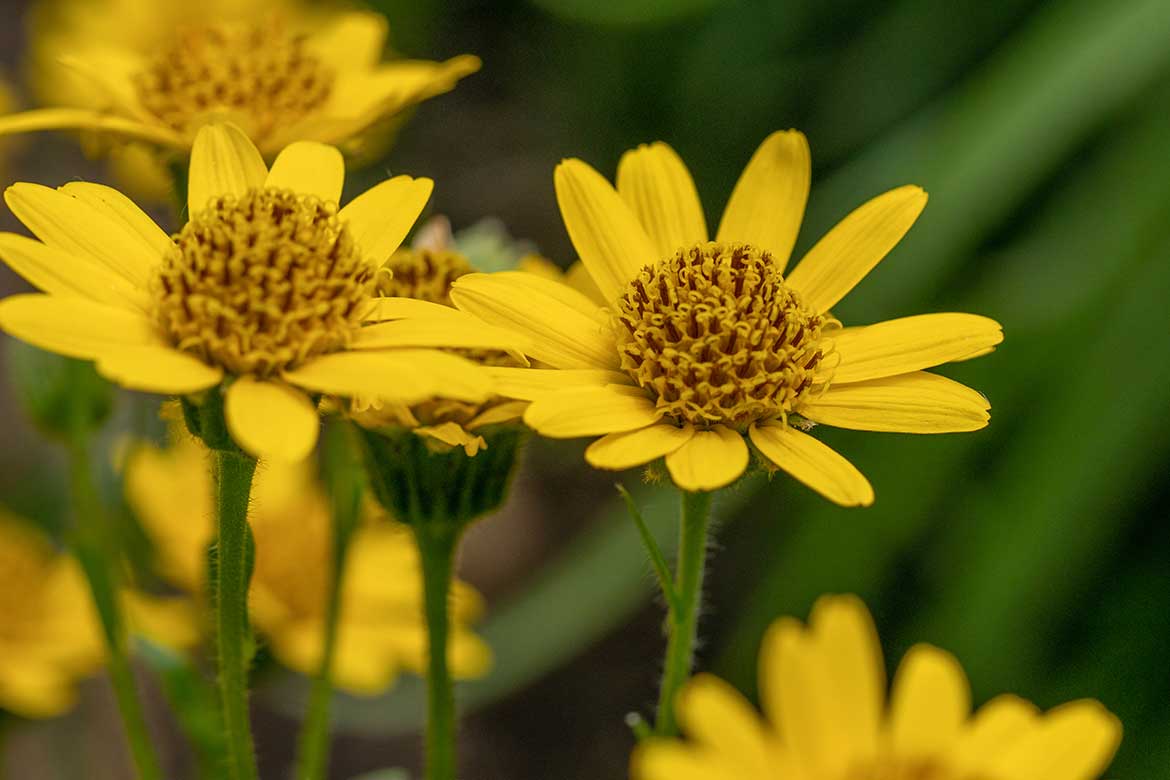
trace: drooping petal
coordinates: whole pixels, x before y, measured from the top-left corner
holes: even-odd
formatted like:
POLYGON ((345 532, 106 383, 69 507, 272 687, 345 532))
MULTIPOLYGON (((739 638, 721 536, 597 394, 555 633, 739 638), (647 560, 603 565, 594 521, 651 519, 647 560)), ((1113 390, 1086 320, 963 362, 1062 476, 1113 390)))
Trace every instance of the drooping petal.
POLYGON ((582 261, 608 301, 616 300, 643 266, 661 259, 641 225, 608 181, 583 161, 569 158, 558 165, 554 175, 555 189, 560 210, 569 236, 582 261))
POLYGON ((403 175, 382 182, 363 193, 342 208, 339 215, 348 225, 355 240, 370 263, 379 266, 399 247, 425 207, 433 188, 432 180, 425 178, 414 178, 403 175))
POLYGON ((921 644, 912 648, 901 662, 892 687, 890 711, 890 737, 895 754, 908 759, 925 761, 948 753, 958 741, 962 727, 970 712, 971 704, 970 686, 960 664, 952 655, 932 646, 921 644))
POLYGON ((233 439, 246 451, 256 457, 292 463, 298 462, 308 457, 317 442, 319 426, 319 413, 304 393, 279 382, 258 380, 248 377, 239 377, 228 387, 224 406, 225 418, 233 439))
POLYGON ((740 477, 746 469, 749 462, 749 450, 740 433, 721 425, 717 425, 708 430, 699 430, 677 449, 665 456, 665 464, 676 486, 688 491, 712 491, 730 484, 740 477))
POLYGON ((188 217, 193 217, 203 210, 212 199, 223 196, 241 196, 250 189, 262 187, 267 175, 267 169, 260 153, 244 132, 234 125, 225 123, 217 123, 201 126, 194 140, 191 152, 188 187, 188 217))
POLYGON ((602 387, 613 384, 629 384, 629 376, 621 372, 598 369, 542 369, 487 366, 486 370, 492 379, 497 393, 502 396, 525 400, 533 400, 550 393, 576 388, 595 387, 602 387))
POLYGON ((101 375, 113 382, 129 389, 171 395, 193 393, 218 385, 223 378, 223 370, 207 364, 195 357, 169 347, 159 346, 133 346, 107 350, 98 357, 96 368, 101 375))
POLYGON ((438 425, 428 426, 421 426, 414 429, 414 434, 433 439, 449 446, 462 448, 468 457, 473 457, 482 449, 487 447, 486 441, 480 436, 471 433, 462 426, 454 422, 449 421, 438 425))
POLYGON ((920 187, 909 185, 892 190, 874 198, 852 212, 827 233, 804 257, 787 279, 787 284, 800 293, 803 303, 818 313, 824 313, 833 307, 893 249, 914 223, 926 205, 927 195, 920 187))
POLYGON ((743 172, 729 200, 721 220, 716 240, 724 243, 745 242, 770 252, 782 269, 787 265, 802 222, 811 182, 811 159, 807 140, 803 134, 794 130, 774 132, 760 145, 743 172))
POLYGON ((959 383, 938 375, 920 371, 885 378, 832 386, 822 395, 802 404, 798 411, 804 417, 822 424, 859 430, 929 434, 978 430, 986 426, 990 418, 988 400, 978 392, 959 383))
POLYGON ((651 400, 637 388, 618 386, 608 386, 567 390, 539 397, 530 405, 524 417, 526 424, 543 435, 553 438, 571 438, 598 435, 621 431, 628 431, 654 424, 660 416, 651 400))
POLYGON ((94 359, 120 347, 156 345, 158 340, 152 324, 145 314, 82 299, 40 294, 27 294, 7 297, 0 302, 0 328, 18 338, 43 349, 79 359, 94 359))
POLYGON ((141 140, 156 145, 178 150, 185 149, 187 144, 183 137, 161 124, 149 123, 83 108, 47 108, 18 113, 0 117, 0 136, 45 130, 90 130, 113 134, 129 139, 141 140))
POLYGON ((493 274, 472 274, 456 279, 450 296, 458 308, 494 325, 520 333, 530 342, 529 355, 557 368, 586 368, 616 370, 620 365, 610 326, 595 306, 589 315, 564 301, 579 295, 566 286, 528 274, 510 272, 493 274))
POLYGON ((277 157, 264 182, 264 187, 290 190, 298 194, 316 196, 322 201, 336 204, 340 201, 344 180, 345 165, 341 153, 335 147, 311 141, 298 141, 284 148, 277 157))
POLYGON ((476 402, 486 400, 493 390, 489 378, 481 366, 459 356, 434 350, 418 349, 398 349, 387 351, 367 351, 341 352, 318 357, 297 368, 284 371, 282 375, 286 381, 309 390, 348 397, 358 396, 371 397, 405 403, 414 403, 436 396, 476 402))
POLYGON ((874 493, 867 479, 848 461, 832 449, 815 438, 793 428, 772 421, 751 426, 749 433, 752 442, 766 458, 782 470, 828 499, 843 506, 867 506, 873 503, 874 493))
POLYGON ((402 319, 384 322, 366 326, 359 331, 352 345, 353 349, 383 349, 401 347, 423 347, 498 350, 506 352, 523 365, 528 363, 525 354, 530 348, 529 341, 523 334, 482 323, 470 315, 456 311, 457 317, 402 319))
POLYGON ((619 163, 617 177, 617 191, 640 222, 657 251, 659 259, 669 257, 679 249, 707 241, 708 237, 705 219, 697 191, 688 169, 674 150, 665 143, 657 142, 650 145, 642 145, 625 153, 619 163))
POLYGON ((965 360, 985 354, 1003 340, 1002 326, 990 318, 964 313, 938 313, 901 318, 868 326, 845 328, 831 337, 839 361, 831 376, 835 383, 847 383, 879 378, 912 372, 949 362, 965 360))
POLYGON ((120 308, 130 307, 144 310, 147 304, 145 293, 131 285, 125 278, 87 256, 70 253, 22 235, 0 232, 0 255, 11 268, 40 290, 55 295, 87 298, 97 302, 120 308))
POLYGON ((108 217, 120 222, 141 238, 157 257, 161 258, 173 248, 174 243, 170 236, 148 215, 129 198, 114 188, 91 182, 70 182, 60 188, 63 192, 88 204, 108 217))
POLYGON ((592 467, 613 470, 622 470, 645 464, 668 455, 687 443, 696 434, 690 423, 682 427, 664 423, 650 426, 632 431, 608 434, 594 442, 586 449, 585 458, 592 467))

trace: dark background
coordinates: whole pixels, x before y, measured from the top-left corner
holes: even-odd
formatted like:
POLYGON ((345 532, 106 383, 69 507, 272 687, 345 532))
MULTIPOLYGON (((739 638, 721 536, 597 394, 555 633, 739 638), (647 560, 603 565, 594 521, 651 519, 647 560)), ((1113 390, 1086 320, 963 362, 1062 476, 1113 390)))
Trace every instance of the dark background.
MULTIPOLYGON (((1010 690, 1048 707, 1072 698, 1096 696, 1122 718, 1127 735, 1110 776, 1155 776, 1170 762, 1170 491, 1170 4, 1165 0, 787 1, 666 0, 376 3, 390 18, 393 44, 405 54, 436 59, 467 51, 483 57, 484 71, 419 109, 381 169, 435 177, 434 207, 462 226, 494 214, 563 265, 573 260, 552 195, 552 168, 564 156, 580 156, 611 177, 622 150, 658 138, 673 144, 693 170, 712 226, 754 146, 775 129, 797 127, 810 137, 814 187, 798 251, 863 200, 902 183, 922 184, 931 203, 911 234, 835 313, 850 324, 927 311, 968 309, 1002 321, 1007 340, 993 356, 945 370, 991 398, 993 423, 980 433, 938 437, 825 431, 819 435, 851 458, 873 481, 878 503, 866 511, 834 508, 788 479, 750 480, 722 498, 699 663, 753 694, 757 641, 768 622, 782 613, 803 617, 821 592, 857 592, 874 611, 891 665, 915 641, 931 641, 959 655, 979 701, 1010 690)), ((622 716, 652 707, 663 642, 648 569, 607 476, 587 472, 579 445, 533 442, 507 510, 474 529, 462 573, 486 592, 492 609, 484 629, 498 654, 496 671, 460 694, 472 710, 463 729, 463 775, 471 780, 623 778, 632 738, 622 716)), ((77 713, 46 724, 5 723, 8 773, 15 778, 115 778, 126 772, 108 692, 101 681, 88 685, 77 713)), ((335 778, 416 763, 419 686, 406 682, 381 701, 340 703, 335 778)), ((66 504, 59 452, 34 436, 0 382, 0 502, 57 529, 66 504)), ((282 778, 292 751, 300 686, 275 669, 261 669, 255 715, 266 777, 282 778)), ((29 137, 4 176, 56 185, 79 176, 103 181, 102 167, 83 159, 70 138, 29 137)), ((25 2, 3 1, 3 65, 18 79, 25 2)), ((157 701, 155 724, 177 778, 188 759, 157 701)), ((668 538, 673 507, 668 493, 644 488, 651 523, 668 538)), ((0 290, 16 291, 24 284, 0 268, 0 290)))

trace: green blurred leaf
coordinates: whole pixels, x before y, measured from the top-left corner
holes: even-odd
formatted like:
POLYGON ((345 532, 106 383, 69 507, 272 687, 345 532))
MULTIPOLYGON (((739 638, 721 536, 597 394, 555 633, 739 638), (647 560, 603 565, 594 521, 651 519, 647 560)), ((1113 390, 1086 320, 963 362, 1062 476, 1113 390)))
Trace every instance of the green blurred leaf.
POLYGON ((639 26, 661 25, 689 17, 713 9, 726 0, 622 0, 618 2, 598 2, 594 0, 530 0, 533 4, 554 15, 568 21, 594 25, 639 26))

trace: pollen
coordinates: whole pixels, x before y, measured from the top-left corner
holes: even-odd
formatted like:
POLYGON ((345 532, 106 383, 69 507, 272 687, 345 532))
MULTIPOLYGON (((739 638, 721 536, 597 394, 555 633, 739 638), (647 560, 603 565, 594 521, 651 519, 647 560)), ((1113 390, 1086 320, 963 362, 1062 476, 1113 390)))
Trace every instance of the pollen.
POLYGON ((475 270, 464 255, 458 252, 442 249, 437 250, 402 248, 395 252, 379 270, 377 278, 377 293, 385 297, 406 297, 451 306, 450 292, 453 282, 461 276, 471 273, 475 270))
POLYGON ((803 305, 797 292, 785 286, 780 267, 769 253, 747 244, 705 243, 678 251, 673 257, 643 268, 616 304, 615 319, 621 365, 638 384, 654 394, 657 407, 671 418, 703 426, 722 424, 740 428, 760 419, 786 418, 819 383, 816 377, 827 350, 824 335, 837 324, 829 317, 818 315, 803 305))
POLYGON ((212 201, 175 236, 175 248, 163 259, 154 289, 157 322, 173 346, 237 375, 268 376, 313 357, 346 348, 361 325, 361 318, 373 289, 372 269, 337 213, 337 205, 280 189, 253 189, 240 197, 222 196, 212 201))
POLYGON ((222 25, 183 28, 170 45, 162 48, 145 69, 136 75, 134 83, 141 107, 178 132, 189 132, 211 114, 228 113, 246 125, 249 135, 261 143, 276 130, 297 121, 321 107, 331 97, 335 74, 307 48, 305 36, 289 35, 277 19, 258 25, 222 25))

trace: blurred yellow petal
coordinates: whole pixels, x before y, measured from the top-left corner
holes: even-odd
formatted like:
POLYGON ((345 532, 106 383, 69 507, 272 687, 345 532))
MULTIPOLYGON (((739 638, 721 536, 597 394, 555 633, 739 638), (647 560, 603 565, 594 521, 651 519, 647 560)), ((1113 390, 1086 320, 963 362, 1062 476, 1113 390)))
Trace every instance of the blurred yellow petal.
POLYGON ((585 455, 587 462, 594 467, 613 470, 622 470, 645 464, 670 454, 686 444, 696 434, 690 423, 681 428, 670 424, 657 424, 629 432, 611 433, 592 443, 587 449, 585 455))
POLYGON ((1005 754, 1016 742, 1027 737, 1040 722, 1039 712, 1034 705, 1011 694, 998 696, 979 709, 961 734, 953 759, 957 771, 960 775, 975 776, 987 776, 991 769, 990 764, 996 756, 1005 754))
POLYGON ((1045 714, 1040 725, 1006 750, 989 760, 987 765, 997 776, 1041 780, 1096 780, 1112 760, 1120 743, 1122 732, 1121 722, 1097 701, 1081 700, 1062 705, 1045 714))
POLYGON ((554 180, 557 199, 568 234, 582 261, 607 300, 615 300, 623 293, 642 267, 662 259, 636 218, 610 184, 596 171, 579 159, 568 159, 559 164, 555 171, 554 180))
POLYGON ((300 195, 313 195, 325 202, 336 204, 340 202, 344 179, 345 165, 341 154, 335 147, 308 141, 300 141, 285 147, 277 157, 264 182, 265 187, 290 190, 300 195))
POLYGON ((473 401, 484 401, 492 391, 490 380, 481 366, 464 358, 434 350, 398 349, 384 352, 340 352, 315 358, 296 368, 286 370, 281 374, 286 381, 312 391, 349 397, 368 396, 413 403, 434 396, 473 401))
POLYGON ((769 773, 770 761, 768 742, 771 736, 752 707, 741 694, 725 682, 709 674, 700 674, 693 678, 680 692, 676 701, 679 723, 685 733, 712 753, 719 755, 723 762, 739 768, 745 777, 763 777, 769 773))
POLYGON ((303 393, 280 383, 240 377, 228 387, 224 407, 226 422, 234 440, 246 451, 256 457, 287 462, 296 462, 304 459, 312 452, 318 438, 319 422, 317 410, 303 393))
POLYGON ((803 303, 817 313, 824 313, 833 307, 894 248, 914 223, 926 205, 927 194, 917 186, 907 185, 877 196, 852 212, 826 234, 804 257, 787 279, 787 284, 800 293, 803 303))
POLYGON ((18 338, 46 350, 81 359, 93 359, 128 346, 138 347, 154 345, 158 340, 152 323, 145 314, 122 308, 117 308, 79 298, 70 298, 40 294, 23 294, 0 299, 0 328, 18 338))
POLYGON ((196 135, 191 152, 188 186, 188 218, 194 217, 206 208, 213 199, 223 196, 241 196, 251 189, 263 187, 267 174, 267 169, 259 151, 243 131, 234 125, 217 123, 203 126, 196 135))
POLYGON ((70 253, 26 236, 10 233, 0 233, 0 255, 6 264, 30 283, 44 292, 56 295, 86 298, 96 302, 120 308, 134 307, 143 310, 147 309, 148 301, 144 292, 135 287, 122 276, 88 256, 70 253))
POLYGON ((699 430, 683 444, 665 457, 666 466, 675 484, 685 491, 709 491, 724 487, 739 478, 746 469, 749 462, 749 450, 740 433, 718 424, 709 430, 699 430))
POLYGON ((474 430, 481 427, 500 424, 522 420, 523 416, 529 405, 526 401, 505 401, 505 402, 493 404, 466 424, 467 430, 474 430))
POLYGON ((915 372, 896 376, 848 384, 834 385, 822 395, 802 404, 797 411, 803 416, 816 422, 837 427, 861 430, 928 434, 971 431, 985 427, 990 419, 988 401, 980 393, 950 379, 926 372, 915 372))
POLYGON ((358 196, 340 210, 339 217, 348 224, 349 229, 368 262, 379 267, 401 244, 417 220, 431 195, 433 184, 431 179, 396 176, 375 186, 358 196))
POLYGON ((654 424, 660 417, 653 404, 639 389, 617 386, 607 386, 567 390, 543 396, 532 402, 524 416, 525 423, 543 435, 554 438, 571 438, 604 434, 620 431, 628 431, 654 424))
POLYGON ((697 192, 690 174, 682 160, 672 148, 664 143, 658 142, 625 152, 619 163, 617 177, 617 190, 645 230, 657 251, 659 259, 672 256, 679 249, 707 241, 708 237, 705 219, 697 192))
POLYGON ((1003 340, 1002 326, 994 320, 977 315, 958 313, 939 313, 900 318, 862 327, 846 328, 830 336, 840 362, 832 373, 833 381, 838 384, 892 376, 934 367, 948 362, 965 360, 985 354, 1003 340))
POLYGON ((98 356, 96 368, 100 374, 111 381, 129 389, 164 394, 185 394, 197 392, 217 385, 223 379, 223 371, 218 367, 209 365, 197 358, 169 347, 153 346, 122 347, 108 351, 98 356))
POLYGON ((867 506, 873 503, 874 493, 867 479, 850 463, 831 448, 812 437, 791 427, 772 422, 752 425, 749 431, 751 441, 765 457, 779 468, 828 499, 843 506, 867 506))
POLYGON ((716 240, 722 243, 747 243, 770 252, 782 270, 787 264, 798 235, 809 193, 811 176, 811 158, 807 140, 803 134, 794 130, 774 132, 762 143, 748 163, 731 195, 721 220, 716 240))
POLYGON ((716 755, 676 741, 657 738, 653 738, 638 744, 632 756, 630 774, 631 780, 744 780, 744 775, 733 766, 729 766, 716 755))
POLYGON ((473 457, 482 449, 486 448, 487 444, 482 437, 471 433, 462 426, 454 422, 449 421, 435 425, 416 427, 413 432, 417 435, 434 440, 448 446, 462 448, 468 457, 473 457))
POLYGON ((622 372, 597 369, 544 369, 501 367, 488 366, 484 368, 492 379, 497 393, 503 396, 526 400, 533 400, 550 393, 577 388, 602 387, 612 384, 630 384, 629 376, 622 372))
POLYGON ((114 134, 124 138, 144 141, 171 149, 184 149, 187 145, 183 137, 164 126, 116 116, 108 113, 81 108, 45 108, 0 117, 0 136, 46 130, 91 130, 114 134))
POLYGON ((945 757, 958 741, 962 727, 971 710, 971 693, 967 678, 957 660, 950 654, 929 645, 915 645, 903 658, 892 686, 890 710, 890 740, 896 754, 907 759, 927 762, 945 757))
POLYGON ((198 644, 202 634, 202 622, 198 608, 192 600, 185 597, 156 597, 137 591, 124 591, 121 598, 128 624, 133 633, 144 637, 156 644, 175 650, 186 650, 198 644))
POLYGON ((379 13, 355 11, 339 14, 335 20, 322 29, 309 35, 306 40, 306 46, 317 54, 333 68, 340 70, 347 69, 363 69, 375 66, 381 60, 388 30, 386 18, 379 13))

